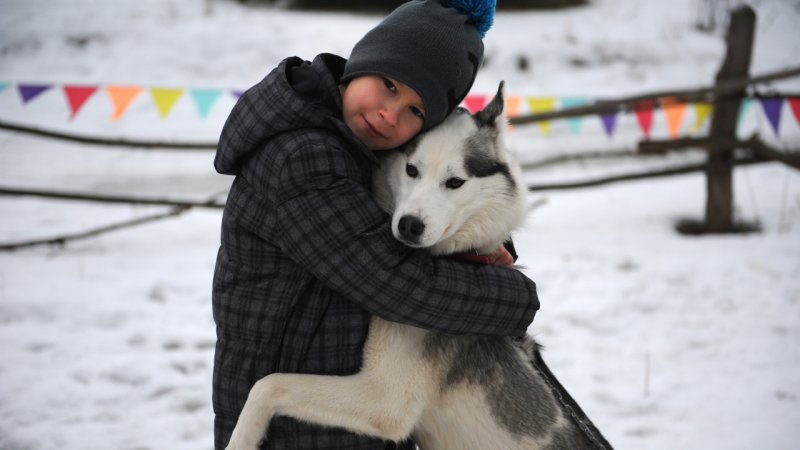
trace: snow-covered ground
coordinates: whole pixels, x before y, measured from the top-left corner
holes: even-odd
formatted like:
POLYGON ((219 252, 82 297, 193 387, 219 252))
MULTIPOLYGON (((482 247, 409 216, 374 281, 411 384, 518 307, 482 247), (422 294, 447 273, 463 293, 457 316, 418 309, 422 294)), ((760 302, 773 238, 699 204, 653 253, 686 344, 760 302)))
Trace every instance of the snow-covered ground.
MULTIPOLYGON (((705 180, 701 174, 531 195, 531 201, 545 200, 515 238, 526 271, 539 285, 542 308, 530 330, 544 344, 551 367, 617 449, 794 449, 800 435, 800 204, 800 173, 778 163, 738 168, 735 173, 736 210, 741 219, 759 221, 764 231, 747 235, 684 237, 672 231, 675 220, 703 216, 705 180)), ((179 216, 56 247, 38 247, 0 255, 0 449, 212 449, 211 370, 215 337, 210 305, 211 278, 219 235, 220 211, 195 209, 179 216)), ((71 0, 0 0, 0 83, 10 83, 0 94, 0 120, 99 136, 213 142, 234 100, 229 94, 219 98, 206 119, 200 119, 186 94, 162 120, 148 95, 140 95, 120 120, 111 121, 112 107, 103 92, 96 93, 72 121, 63 94, 55 87, 23 106, 16 83, 166 86, 186 88, 245 89, 287 55, 310 57, 325 51, 347 55, 354 42, 379 20, 379 16, 289 11, 219 0, 71 0)), ((697 87, 711 82, 725 52, 721 33, 705 34, 695 30, 696 0, 660 2, 594 0, 589 7, 553 12, 500 12, 486 40, 487 63, 473 92, 492 93, 503 78, 510 93, 528 96, 615 97, 657 89, 697 87), (517 70, 521 56, 529 62, 527 71, 517 70)), ((0 131, 0 185, 201 200, 219 194, 232 181, 213 172, 210 151, 173 152, 86 146, 0 131)), ((0 197, 0 243, 51 236, 160 212, 166 208, 47 200, 29 197, 0 197)), ((547 136, 535 126, 515 129, 511 144, 522 159, 530 160, 574 149, 611 149, 629 145, 641 136, 633 115, 620 116, 614 138, 607 138, 596 118, 585 118, 581 135, 571 135, 566 121, 553 122, 547 136)), ((759 14, 752 74, 800 64, 800 2, 752 1, 759 14)), ((785 104, 779 139, 775 137, 758 105, 753 105, 739 130, 744 135, 757 131, 783 149, 800 147, 800 127, 785 104)), ((529 181, 579 179, 620 170, 620 165, 592 161, 550 167, 528 174, 529 181)), ((654 118, 653 137, 666 137, 664 119, 659 111, 654 118)), ((770 86, 779 91, 800 92, 796 79, 770 86)), ((648 163, 655 167, 690 158, 675 157, 648 163)))

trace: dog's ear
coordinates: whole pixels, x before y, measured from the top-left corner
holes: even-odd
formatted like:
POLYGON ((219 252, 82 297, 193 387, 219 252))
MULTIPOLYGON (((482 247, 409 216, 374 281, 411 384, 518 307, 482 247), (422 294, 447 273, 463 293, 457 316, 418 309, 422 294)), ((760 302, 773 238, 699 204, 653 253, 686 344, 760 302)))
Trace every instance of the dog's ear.
POLYGON ((499 124, 497 120, 498 118, 503 116, 504 106, 504 81, 501 81, 499 85, 497 93, 495 96, 485 108, 475 114, 475 117, 480 124, 492 127, 497 127, 499 124))

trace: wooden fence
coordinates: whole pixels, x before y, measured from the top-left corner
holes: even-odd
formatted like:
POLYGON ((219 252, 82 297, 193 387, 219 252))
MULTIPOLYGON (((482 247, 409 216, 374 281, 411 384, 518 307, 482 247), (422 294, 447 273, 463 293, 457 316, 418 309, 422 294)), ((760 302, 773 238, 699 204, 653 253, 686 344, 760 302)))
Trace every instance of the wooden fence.
MULTIPOLYGON (((689 149, 703 149, 708 153, 707 162, 655 171, 625 174, 576 182, 527 186, 530 191, 536 191, 590 187, 616 182, 705 171, 707 181, 707 197, 704 221, 689 225, 689 231, 700 233, 720 233, 740 231, 744 226, 733 219, 733 203, 732 173, 735 166, 771 161, 778 161, 800 170, 800 149, 779 150, 768 145, 755 135, 743 141, 735 136, 739 107, 748 87, 781 79, 800 76, 800 66, 757 76, 748 76, 756 18, 753 10, 745 6, 733 12, 728 32, 726 55, 713 85, 697 89, 654 92, 599 102, 590 105, 537 114, 518 116, 511 119, 513 125, 521 126, 549 120, 634 110, 642 102, 658 102, 665 97, 681 102, 705 101, 713 104, 712 121, 708 137, 640 141, 635 152, 623 151, 603 151, 602 155, 649 155, 689 149), (748 151, 745 156, 735 156, 736 149, 748 151)), ((72 235, 21 242, 0 244, 0 250, 10 250, 44 244, 59 244, 142 223, 178 215, 192 208, 223 208, 225 202, 219 198, 225 193, 216 193, 205 201, 188 201, 163 198, 139 198, 131 196, 30 189, 0 186, 0 195, 27 196, 112 203, 159 205, 171 207, 167 212, 101 227, 72 235)), ((172 142, 102 138, 48 130, 0 121, 0 129, 89 145, 160 150, 203 151, 216 148, 216 142, 172 142)))

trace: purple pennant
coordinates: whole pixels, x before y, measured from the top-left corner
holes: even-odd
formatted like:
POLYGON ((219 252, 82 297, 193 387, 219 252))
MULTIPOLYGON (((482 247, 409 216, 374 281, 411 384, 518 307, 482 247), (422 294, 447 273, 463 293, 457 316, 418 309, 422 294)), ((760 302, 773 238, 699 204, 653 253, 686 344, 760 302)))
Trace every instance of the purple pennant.
POLYGON ((234 90, 230 93, 237 99, 239 99, 244 92, 243 90, 234 90))
POLYGON ((53 85, 25 85, 19 84, 18 89, 23 101, 23 103, 27 103, 45 91, 51 88, 53 85))
POLYGON ((601 118, 603 125, 608 137, 612 137, 616 123, 616 119, 617 115, 615 111, 611 113, 601 114, 601 118))
POLYGON ((762 107, 777 137, 779 134, 779 128, 782 105, 784 99, 780 97, 770 97, 768 98, 762 98, 761 101, 762 107))

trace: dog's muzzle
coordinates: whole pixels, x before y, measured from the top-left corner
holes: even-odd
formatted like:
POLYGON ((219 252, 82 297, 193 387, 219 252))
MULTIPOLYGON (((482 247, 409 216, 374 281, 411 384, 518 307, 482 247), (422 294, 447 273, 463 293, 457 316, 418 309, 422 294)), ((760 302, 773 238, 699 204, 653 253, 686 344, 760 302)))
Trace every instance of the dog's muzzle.
POLYGON ((425 229, 425 224, 418 217, 410 215, 403 215, 398 222, 398 231, 401 239, 409 243, 418 244, 425 229))

